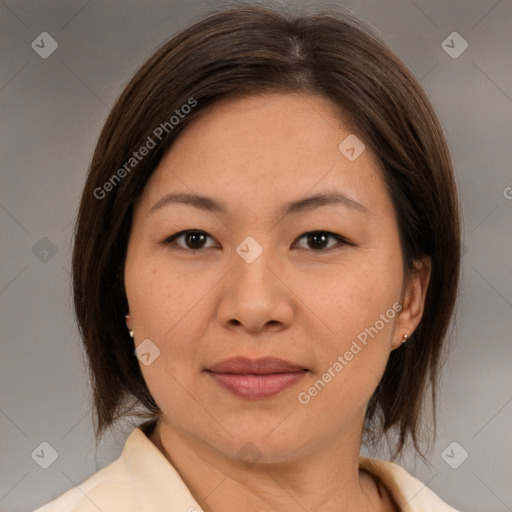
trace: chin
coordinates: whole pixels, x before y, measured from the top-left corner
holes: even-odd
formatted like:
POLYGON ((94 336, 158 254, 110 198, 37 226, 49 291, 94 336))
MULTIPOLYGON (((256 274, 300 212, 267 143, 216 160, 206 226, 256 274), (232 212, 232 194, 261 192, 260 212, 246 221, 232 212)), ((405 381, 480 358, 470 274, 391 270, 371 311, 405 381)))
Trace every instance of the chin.
POLYGON ((223 431, 220 439, 209 438, 209 443, 217 449, 229 456, 244 461, 249 460, 253 463, 275 463, 291 461, 305 451, 307 440, 304 436, 304 430, 292 421, 285 426, 286 420, 282 422, 282 415, 272 421, 240 421, 236 424, 230 425, 224 423, 225 428, 232 436, 223 431))

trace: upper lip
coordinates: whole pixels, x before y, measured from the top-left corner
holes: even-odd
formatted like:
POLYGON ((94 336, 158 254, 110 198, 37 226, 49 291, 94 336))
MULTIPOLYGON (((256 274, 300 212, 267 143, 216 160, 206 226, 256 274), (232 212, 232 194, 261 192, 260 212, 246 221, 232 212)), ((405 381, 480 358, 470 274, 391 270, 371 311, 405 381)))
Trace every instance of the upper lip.
POLYGON ((252 359, 245 357, 232 357, 219 362, 212 366, 207 370, 217 373, 248 374, 267 374, 291 372, 306 370, 303 366, 299 365, 274 357, 265 357, 256 359, 252 359))

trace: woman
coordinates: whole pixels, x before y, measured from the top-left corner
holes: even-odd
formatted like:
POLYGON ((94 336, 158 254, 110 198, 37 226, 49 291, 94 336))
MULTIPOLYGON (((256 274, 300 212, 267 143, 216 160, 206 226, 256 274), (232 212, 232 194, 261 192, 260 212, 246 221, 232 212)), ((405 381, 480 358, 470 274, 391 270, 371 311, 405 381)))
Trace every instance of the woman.
POLYGON ((298 17, 276 9, 242 6, 210 15, 168 41, 138 71, 116 103, 98 140, 80 205, 73 258, 75 309, 91 368, 99 436, 118 419, 131 413, 147 420, 131 432, 120 458, 39 511, 289 511, 454 511, 437 496, 396 464, 359 455, 362 441, 372 447, 385 433, 396 457, 411 441, 418 454, 423 405, 429 393, 433 400, 443 344, 456 299, 460 254, 459 213, 451 159, 437 117, 417 80, 369 27, 345 13, 328 11, 298 17))

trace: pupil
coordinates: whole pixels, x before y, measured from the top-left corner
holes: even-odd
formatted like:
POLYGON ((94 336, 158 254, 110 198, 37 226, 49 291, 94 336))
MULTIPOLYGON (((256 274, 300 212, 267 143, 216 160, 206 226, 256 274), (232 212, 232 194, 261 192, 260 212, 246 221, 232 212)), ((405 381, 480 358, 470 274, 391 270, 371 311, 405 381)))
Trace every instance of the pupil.
POLYGON ((312 244, 312 245, 317 247, 321 246, 321 248, 325 246, 326 238, 327 238, 324 233, 313 233, 308 236, 308 241, 313 243, 312 244), (321 240, 319 245, 318 241, 320 237, 321 240))
MULTIPOLYGON (((198 240, 195 240, 194 237, 200 237, 204 238, 204 236, 202 233, 198 233, 194 232, 193 233, 189 233, 187 236, 187 243, 189 243, 189 241, 192 246, 198 245, 198 240)), ((200 242, 199 240, 199 244, 200 246, 200 242)))

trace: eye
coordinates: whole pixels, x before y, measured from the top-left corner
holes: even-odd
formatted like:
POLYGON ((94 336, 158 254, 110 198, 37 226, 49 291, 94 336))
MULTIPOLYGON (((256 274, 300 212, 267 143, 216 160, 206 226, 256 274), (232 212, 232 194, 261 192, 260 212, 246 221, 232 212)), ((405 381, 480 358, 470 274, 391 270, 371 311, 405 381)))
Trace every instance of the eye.
MULTIPOLYGON (((343 237, 339 235, 330 232, 324 231, 310 231, 312 232, 305 233, 299 237, 299 240, 305 238, 307 244, 310 244, 315 252, 328 252, 337 246, 344 245, 354 245, 343 237), (328 247, 328 242, 327 242, 329 238, 338 242, 328 247)), ((305 247, 307 249, 311 247, 305 247)))
POLYGON ((208 234, 203 231, 195 230, 188 230, 179 232, 165 239, 162 243, 163 245, 168 246, 172 244, 176 244, 177 240, 183 240, 185 245, 177 244, 181 249, 188 250, 199 250, 205 248, 204 242, 208 238, 212 238, 208 234))
MULTIPOLYGON (((200 230, 185 230, 172 235, 160 243, 165 246, 177 245, 179 249, 194 251, 209 248, 205 243, 207 239, 212 237, 205 232, 200 230), (182 240, 183 243, 178 243, 178 240, 182 240)), ((342 236, 326 231, 311 231, 300 236, 299 240, 305 238, 310 247, 301 247, 307 249, 311 249, 315 252, 327 252, 341 245, 354 245, 342 236), (328 242, 329 238, 337 242, 329 246, 328 242)))

